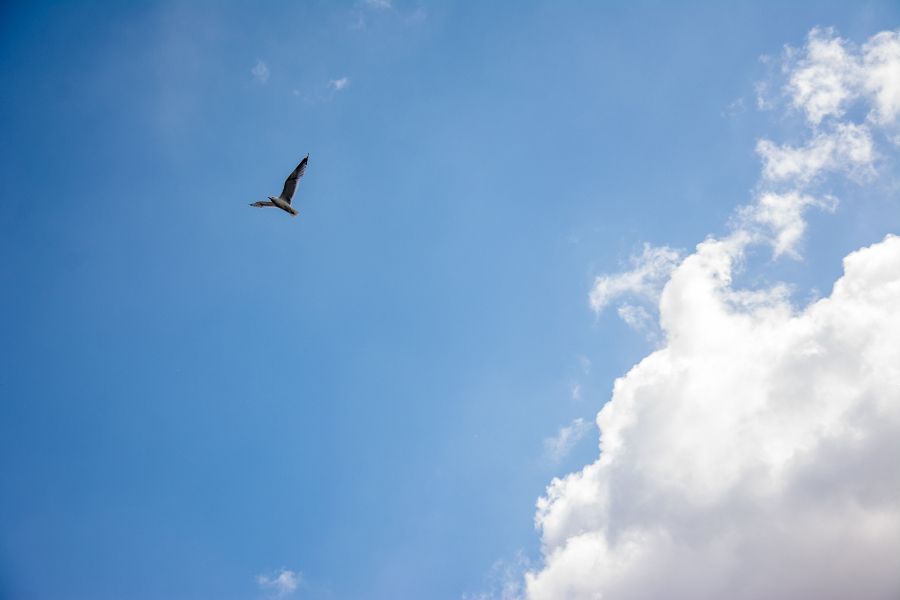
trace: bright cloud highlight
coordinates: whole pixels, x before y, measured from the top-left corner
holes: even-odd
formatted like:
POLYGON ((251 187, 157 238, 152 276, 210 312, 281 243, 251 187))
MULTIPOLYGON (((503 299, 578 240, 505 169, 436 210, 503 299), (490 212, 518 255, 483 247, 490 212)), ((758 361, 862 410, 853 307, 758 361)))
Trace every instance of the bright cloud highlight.
POLYGON ((543 532, 545 568, 526 576, 530 598, 735 598, 891 598, 900 593, 900 574, 891 558, 900 552, 900 358, 900 238, 892 237, 850 255, 831 296, 796 314, 785 301, 774 301, 750 310, 736 310, 730 301, 728 283, 733 261, 720 241, 706 242, 675 271, 660 303, 669 345, 649 356, 616 382, 612 399, 600 412, 601 458, 580 472, 554 481, 538 505, 537 523, 543 532))
POLYGON ((788 54, 788 67, 792 72, 787 90, 794 106, 804 111, 810 123, 817 125, 827 117, 842 117, 852 102, 862 99, 870 103, 869 120, 883 125, 895 122, 900 111, 900 31, 885 31, 874 36, 859 49, 849 42, 836 36, 833 30, 817 28, 810 32, 805 52, 788 54))
MULTIPOLYGON (((685 258, 649 247, 630 272, 597 278, 589 300, 598 311, 621 293, 656 299, 664 344, 616 381, 611 399, 598 414, 600 457, 581 471, 553 481, 537 505, 536 523, 542 533, 543 566, 525 574, 526 596, 532 599, 760 599, 890 599, 900 597, 900 488, 900 244, 894 235, 850 254, 830 295, 799 309, 790 303, 784 285, 749 292, 733 286, 733 276, 750 246, 769 244, 775 256, 794 255, 804 233, 807 208, 834 208, 836 200, 812 187, 828 173, 875 174, 875 133, 894 123, 900 108, 900 44, 897 32, 879 33, 858 49, 829 30, 815 29, 803 49, 786 52, 786 91, 792 105, 802 110, 810 127, 810 141, 794 148, 760 141, 763 175, 753 203, 740 209, 728 236, 704 240, 685 258), (855 102, 863 103, 862 121, 841 121, 855 102)), ((619 309, 623 320, 647 320, 635 309, 619 309)))

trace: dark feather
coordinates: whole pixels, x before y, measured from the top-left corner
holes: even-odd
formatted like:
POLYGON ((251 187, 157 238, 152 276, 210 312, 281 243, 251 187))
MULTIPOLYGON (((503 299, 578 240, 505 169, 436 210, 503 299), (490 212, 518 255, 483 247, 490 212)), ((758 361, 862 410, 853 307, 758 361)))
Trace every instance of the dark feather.
POLYGON ((307 155, 294 170, 285 182, 283 190, 281 194, 281 198, 290 204, 295 193, 299 180, 303 175, 307 166, 309 155, 307 155))

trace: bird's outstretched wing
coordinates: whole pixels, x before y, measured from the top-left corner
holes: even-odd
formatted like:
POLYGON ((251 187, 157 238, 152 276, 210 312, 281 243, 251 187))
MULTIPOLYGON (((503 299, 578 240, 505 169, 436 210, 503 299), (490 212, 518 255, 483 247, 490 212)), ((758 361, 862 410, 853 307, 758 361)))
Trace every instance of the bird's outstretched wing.
POLYGON ((281 198, 290 204, 295 193, 296 188, 300 178, 303 176, 307 166, 309 155, 307 155, 299 164, 290 175, 285 182, 283 190, 281 194, 281 198))
POLYGON ((256 201, 258 202, 251 203, 250 206, 255 207, 273 207, 276 205, 272 202, 268 201, 256 201))

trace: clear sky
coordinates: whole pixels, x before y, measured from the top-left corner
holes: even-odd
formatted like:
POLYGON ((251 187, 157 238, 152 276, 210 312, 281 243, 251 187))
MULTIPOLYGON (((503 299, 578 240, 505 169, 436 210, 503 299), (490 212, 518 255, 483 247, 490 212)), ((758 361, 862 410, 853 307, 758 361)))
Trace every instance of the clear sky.
MULTIPOLYGON (((542 536, 535 528, 535 504, 553 477, 578 470, 598 457, 595 415, 611 397, 613 382, 653 349, 660 338, 632 330, 613 310, 593 311, 588 298, 598 276, 625 270, 647 242, 688 252, 708 235, 724 233, 738 206, 751 203, 760 178, 759 138, 801 145, 803 117, 789 111, 757 110, 759 82, 778 75, 784 44, 802 48, 814 26, 829 27, 857 44, 900 25, 900 4, 893 2, 368 2, 5 2, 0 9, 0 340, 0 599, 368 599, 501 597, 505 571, 540 570, 542 536), (309 152, 310 163, 295 200, 300 216, 246 206, 277 193, 290 170, 309 152)), ((834 192, 843 200, 852 186, 854 207, 812 213, 800 258, 757 257, 767 268, 744 275, 756 282, 786 280, 800 300, 828 293, 846 254, 900 231, 896 179, 863 189, 851 181, 834 192)))

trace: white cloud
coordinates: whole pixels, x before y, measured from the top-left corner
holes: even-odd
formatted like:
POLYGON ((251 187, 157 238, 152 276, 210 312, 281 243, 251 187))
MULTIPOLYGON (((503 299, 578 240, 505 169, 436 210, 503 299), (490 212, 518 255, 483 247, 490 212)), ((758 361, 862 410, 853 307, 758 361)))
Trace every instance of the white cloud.
POLYGON ((272 591, 277 598, 283 598, 292 594, 297 588, 302 578, 303 574, 286 569, 282 569, 276 574, 267 575, 263 574, 257 576, 257 582, 260 588, 264 590, 272 591))
POLYGON ((814 197, 802 191, 828 173, 843 172, 860 181, 875 175, 873 164, 876 155, 868 126, 851 123, 838 123, 830 127, 830 132, 817 134, 803 147, 780 146, 764 138, 757 143, 757 152, 763 159, 763 187, 754 205, 739 210, 740 226, 749 230, 754 222, 768 228, 772 234, 767 238, 772 244, 775 257, 786 255, 799 258, 797 250, 806 228, 804 214, 808 206, 834 210, 838 201, 832 196, 814 197), (766 187, 776 183, 785 183, 794 189, 784 192, 776 192, 766 187))
POLYGON ((580 472, 555 480, 539 503, 537 522, 542 531, 546 566, 527 575, 529 598, 781 598, 891 598, 900 596, 900 573, 887 557, 900 555, 900 359, 900 238, 893 237, 850 255, 832 294, 796 314, 786 302, 774 301, 750 310, 735 310, 727 298, 731 253, 715 239, 704 243, 676 270, 660 302, 669 343, 615 382, 613 397, 597 417, 601 433, 601 458, 580 472))
POLYGON ((874 36, 860 48, 836 36, 833 30, 816 28, 810 32, 804 52, 800 53, 792 49, 787 52, 785 68, 792 72, 787 90, 793 105, 805 112, 810 123, 817 125, 827 117, 842 117, 849 104, 862 97, 872 103, 869 119, 882 125, 893 123, 900 114, 900 31, 885 31, 874 36))
POLYGON ((350 82, 349 77, 340 77, 342 78, 331 80, 329 82, 329 87, 333 90, 337 92, 344 90, 348 86, 350 82))
MULTIPOLYGON (((776 255, 794 254, 805 229, 804 211, 811 206, 833 208, 835 199, 805 189, 828 172, 857 173, 873 164, 875 128, 893 124, 898 111, 897 33, 879 33, 858 49, 827 30, 815 29, 804 49, 788 52, 785 77, 791 102, 804 112, 811 129, 809 143, 796 148, 761 142, 763 176, 753 204, 740 209, 731 234, 701 242, 687 258, 673 257, 652 268, 653 260, 636 260, 634 271, 596 280, 590 302, 599 311, 620 293, 658 298, 659 322, 665 342, 615 382, 611 399, 598 414, 600 458, 578 472, 553 480, 537 506, 536 523, 541 532, 543 565, 525 574, 525 596, 531 599, 720 599, 891 599, 900 597, 900 573, 892 557, 900 556, 900 248, 900 237, 891 236, 844 258, 844 272, 831 293, 799 310, 790 304, 787 285, 751 291, 734 287, 732 274, 750 245, 770 242, 776 255), (851 102, 866 102, 865 123, 841 122, 851 102)), ((641 321, 637 308, 619 308, 624 320, 641 321)))
POLYGON ((803 215, 807 207, 811 206, 834 210, 838 201, 831 196, 821 200, 795 191, 782 194, 767 192, 760 196, 756 204, 741 211, 741 215, 746 219, 744 227, 750 227, 750 221, 764 226, 770 234, 767 238, 773 247, 775 257, 786 255, 799 258, 796 248, 802 238, 806 228, 806 222, 803 215))
POLYGON ((589 298, 591 306, 597 312, 601 311, 614 299, 623 295, 633 295, 652 300, 656 299, 664 283, 680 258, 680 253, 676 250, 666 247, 655 247, 645 243, 642 255, 631 257, 632 269, 615 275, 605 275, 596 278, 589 298))
POLYGON ((387 10, 392 8, 392 4, 391 0, 363 0, 362 5, 369 9, 378 10, 387 10))
POLYGON ((646 332, 651 328, 654 321, 654 316, 645 308, 641 306, 633 305, 627 303, 623 303, 618 307, 617 312, 618 316, 631 328, 639 332, 646 332))
POLYGON ((550 460, 557 463, 567 456, 574 447, 584 436, 589 431, 593 428, 593 425, 581 418, 575 418, 569 425, 561 427, 556 436, 544 439, 544 446, 545 456, 550 460))
POLYGON ((251 69, 251 73, 253 76, 259 83, 264 84, 268 81, 270 74, 269 68, 263 60, 258 60, 256 65, 251 69))
POLYGON ((874 110, 871 116, 877 123, 886 124, 894 122, 900 114, 900 31, 879 33, 863 46, 863 86, 866 92, 874 97, 874 110))
MULTIPOLYGON (((803 109, 811 123, 819 124, 825 116, 840 116, 844 113, 845 104, 855 96, 858 76, 858 63, 855 57, 849 52, 845 41, 835 36, 833 30, 816 28, 811 31, 808 37, 806 51, 794 67, 788 89, 794 106, 803 109)), ((793 57, 794 51, 789 51, 788 56, 789 61, 793 57)))
POLYGON ((778 145, 766 139, 760 140, 757 145, 757 153, 763 158, 763 177, 774 181, 791 179, 801 185, 809 184, 817 175, 827 171, 843 170, 852 173, 861 173, 870 171, 875 157, 872 139, 868 128, 864 125, 847 123, 836 126, 833 132, 816 135, 807 145, 799 148, 778 145))

